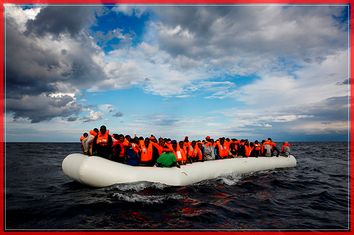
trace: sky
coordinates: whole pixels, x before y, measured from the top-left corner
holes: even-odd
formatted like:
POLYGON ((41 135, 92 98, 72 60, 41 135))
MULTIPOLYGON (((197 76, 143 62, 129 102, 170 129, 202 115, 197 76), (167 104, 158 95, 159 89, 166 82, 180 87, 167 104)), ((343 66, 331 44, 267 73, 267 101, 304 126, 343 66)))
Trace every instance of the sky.
POLYGON ((226 5, 165 6, 147 5, 112 5, 70 6, 48 5, 15 5, 5 4, 5 90, 6 102, 5 125, 7 142, 78 142, 81 134, 104 124, 113 133, 146 136, 152 134, 179 140, 187 136, 192 139, 227 137, 241 139, 260 140, 270 137, 277 141, 348 141, 350 86, 349 82, 348 17, 349 5, 226 5))

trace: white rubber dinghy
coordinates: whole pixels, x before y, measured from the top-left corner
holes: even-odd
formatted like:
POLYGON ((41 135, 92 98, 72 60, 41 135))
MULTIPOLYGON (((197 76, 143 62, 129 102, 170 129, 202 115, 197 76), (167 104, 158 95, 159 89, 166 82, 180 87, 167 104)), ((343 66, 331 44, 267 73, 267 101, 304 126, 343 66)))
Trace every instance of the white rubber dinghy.
POLYGON ((62 169, 65 174, 74 180, 87 185, 95 187, 104 187, 116 184, 124 183, 143 182, 151 182, 160 183, 172 186, 183 186, 188 185, 205 180, 212 179, 229 174, 239 175, 266 170, 271 170, 279 168, 284 168, 295 167, 297 163, 294 156, 284 157, 263 157, 237 158, 199 162, 183 165, 179 168, 176 167, 170 168, 132 166, 111 161, 100 157, 94 156, 90 157, 85 155, 76 153, 68 155, 62 162, 62 169))

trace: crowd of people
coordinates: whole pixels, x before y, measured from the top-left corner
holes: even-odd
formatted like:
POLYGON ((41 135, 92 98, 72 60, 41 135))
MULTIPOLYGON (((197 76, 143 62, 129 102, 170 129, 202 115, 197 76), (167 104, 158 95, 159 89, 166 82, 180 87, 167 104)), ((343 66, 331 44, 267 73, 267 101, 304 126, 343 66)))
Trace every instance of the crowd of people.
POLYGON ((82 149, 85 154, 90 156, 95 155, 114 161, 127 164, 134 166, 149 166, 170 167, 177 166, 200 161, 215 160, 228 158, 245 157, 256 157, 263 156, 270 157, 274 156, 279 157, 281 153, 283 157, 290 155, 290 144, 284 141, 280 152, 275 142, 270 138, 260 141, 249 142, 247 139, 233 139, 221 137, 215 140, 208 136, 203 140, 192 141, 186 136, 183 141, 178 141, 160 137, 158 139, 153 135, 147 138, 120 134, 110 134, 105 125, 101 126, 99 131, 97 128, 83 134, 80 139, 82 149))

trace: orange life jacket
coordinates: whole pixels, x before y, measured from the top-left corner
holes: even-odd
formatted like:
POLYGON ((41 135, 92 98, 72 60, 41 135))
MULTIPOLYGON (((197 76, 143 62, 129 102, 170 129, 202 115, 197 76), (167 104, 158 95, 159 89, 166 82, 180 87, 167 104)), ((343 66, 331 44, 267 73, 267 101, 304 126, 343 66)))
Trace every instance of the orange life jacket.
POLYGON ((106 146, 108 145, 109 135, 107 130, 105 134, 101 134, 103 133, 99 132, 97 138, 96 143, 101 146, 106 146))
POLYGON ((97 134, 95 131, 91 130, 89 132, 91 135, 96 136, 97 134))
POLYGON ((261 146, 258 142, 258 144, 254 144, 254 150, 259 151, 261 150, 261 146))
POLYGON ((186 161, 187 157, 186 159, 186 154, 183 148, 180 148, 178 145, 176 151, 173 151, 174 154, 176 158, 177 162, 182 163, 180 162, 186 161))
POLYGON ((222 146, 219 142, 217 146, 218 148, 218 153, 220 158, 224 158, 228 156, 229 152, 229 148, 224 144, 224 146, 222 146))
POLYGON ((202 153, 198 146, 196 145, 195 145, 194 149, 192 145, 190 145, 189 150, 189 156, 193 158, 198 158, 198 160, 202 160, 202 153))
POLYGON ((86 138, 83 136, 80 137, 80 142, 86 138))
POLYGON ((244 145, 245 155, 246 157, 250 157, 251 153, 253 149, 253 147, 246 145, 244 145))
POLYGON ((148 162, 152 160, 153 154, 153 145, 150 143, 148 147, 144 146, 146 145, 144 144, 141 145, 141 150, 140 161, 143 162, 148 162))

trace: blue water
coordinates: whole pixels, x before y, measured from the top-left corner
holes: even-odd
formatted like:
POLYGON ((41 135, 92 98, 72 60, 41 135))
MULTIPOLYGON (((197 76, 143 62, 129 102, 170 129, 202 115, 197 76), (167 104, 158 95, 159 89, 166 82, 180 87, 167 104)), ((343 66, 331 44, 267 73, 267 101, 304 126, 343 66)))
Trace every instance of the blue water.
POLYGON ((348 230, 349 211, 348 142, 332 142, 330 143, 293 143, 293 153, 299 162, 296 168, 255 173, 251 175, 223 177, 184 187, 170 187, 159 184, 143 183, 119 185, 99 189, 87 187, 73 181, 64 175, 61 169, 62 160, 70 153, 80 152, 80 145, 71 143, 6 143, 6 164, 5 229, 10 230, 22 229, 27 230, 65 229, 94 230, 135 230, 166 229, 203 230, 294 230, 348 230))

